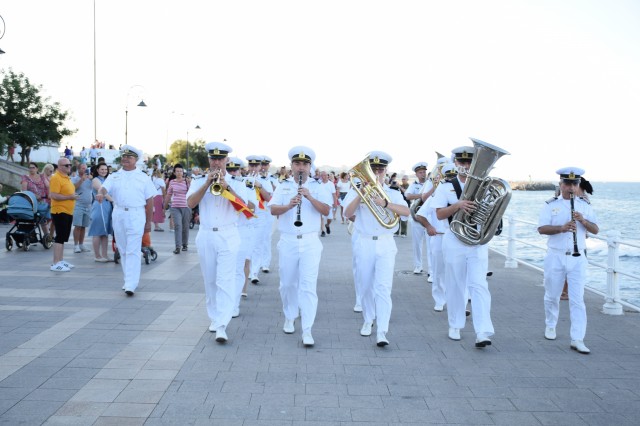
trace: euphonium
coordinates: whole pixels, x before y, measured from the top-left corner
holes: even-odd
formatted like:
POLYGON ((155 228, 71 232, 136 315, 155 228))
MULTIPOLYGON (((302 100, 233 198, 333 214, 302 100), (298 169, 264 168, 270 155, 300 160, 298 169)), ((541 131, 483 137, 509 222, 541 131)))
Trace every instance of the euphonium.
POLYGON ((222 194, 223 188, 220 182, 221 177, 221 173, 219 169, 214 175, 213 183, 211 185, 209 189, 210 193, 213 195, 218 196, 222 194))
POLYGON ((390 229, 395 227, 398 223, 400 219, 398 215, 374 203, 371 197, 376 196, 390 202, 390 200, 382 187, 377 181, 376 177, 370 166, 368 155, 365 159, 352 168, 349 173, 351 183, 354 189, 360 196, 363 201, 367 206, 381 226, 390 229), (357 177, 362 183, 362 185, 358 185, 355 180, 357 177))
POLYGON ((479 140, 471 138, 475 148, 475 153, 469 170, 466 174, 466 180, 460 199, 474 201, 477 208, 469 214, 462 209, 455 213, 449 227, 459 240, 468 245, 479 245, 486 244, 494 236, 511 197, 511 189, 508 183, 502 179, 487 176, 495 163, 501 156, 510 154, 508 152, 500 148, 479 140))
MULTIPOLYGON (((435 191, 440 182, 445 178, 442 174, 442 169, 446 163, 438 163, 436 160, 436 165, 429 174, 428 178, 432 183, 433 191, 435 191), (439 176, 439 180, 435 178, 439 176)), ((413 200, 410 205, 410 210, 411 216, 415 222, 416 219, 416 215, 418 211, 424 202, 421 197, 413 200)), ((437 156, 437 160, 445 156, 436 151, 437 156)))

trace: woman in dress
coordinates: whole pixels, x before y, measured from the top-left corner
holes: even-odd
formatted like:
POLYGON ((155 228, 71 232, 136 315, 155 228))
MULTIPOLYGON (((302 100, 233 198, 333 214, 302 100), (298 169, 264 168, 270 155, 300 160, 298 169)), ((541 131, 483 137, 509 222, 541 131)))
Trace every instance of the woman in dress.
POLYGON ((100 203, 95 200, 95 196, 108 176, 108 166, 104 163, 99 163, 95 168, 94 174, 97 176, 92 180, 92 190, 94 198, 91 208, 91 221, 89 229, 88 236, 93 237, 92 243, 96 262, 108 262, 113 260, 108 255, 108 243, 109 235, 113 233, 111 221, 112 208, 112 199, 108 194, 104 197, 108 202, 104 202, 100 203))
POLYGON ((157 195, 154 197, 153 204, 154 209, 153 214, 154 231, 162 232, 165 230, 158 225, 165 222, 165 215, 163 205, 163 201, 166 195, 165 191, 166 185, 164 179, 164 175, 162 169, 158 169, 153 173, 152 181, 157 191, 157 195))
POLYGON ((171 206, 170 211, 174 221, 175 237, 175 247, 174 254, 179 254, 181 249, 186 252, 188 248, 189 232, 189 224, 191 217, 191 211, 188 206, 186 196, 189 186, 187 181, 184 176, 184 170, 181 164, 175 164, 174 169, 175 179, 171 180, 168 186, 165 201, 165 209, 170 204, 171 206))
POLYGON ((48 185, 46 184, 46 180, 38 171, 38 165, 34 162, 29 162, 29 174, 22 176, 21 187, 21 191, 31 191, 36 197, 38 204, 37 210, 43 219, 40 224, 44 236, 48 233, 47 218, 50 217, 50 206, 48 202, 48 185))

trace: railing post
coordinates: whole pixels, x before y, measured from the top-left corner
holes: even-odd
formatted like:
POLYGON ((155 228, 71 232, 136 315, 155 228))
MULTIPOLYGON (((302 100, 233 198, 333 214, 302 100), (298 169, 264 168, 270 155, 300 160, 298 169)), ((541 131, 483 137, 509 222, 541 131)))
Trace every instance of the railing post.
POLYGON ((603 306, 603 313, 611 315, 623 315, 623 310, 622 306, 619 302, 619 294, 618 275, 617 271, 619 262, 619 249, 620 231, 610 231, 607 236, 608 251, 607 270, 607 292, 605 296, 605 302, 603 306))
POLYGON ((504 267, 507 268, 518 268, 518 263, 516 260, 515 248, 516 242, 515 243, 516 231, 516 222, 515 217, 510 216, 506 218, 509 224, 508 229, 508 238, 507 255, 504 267))

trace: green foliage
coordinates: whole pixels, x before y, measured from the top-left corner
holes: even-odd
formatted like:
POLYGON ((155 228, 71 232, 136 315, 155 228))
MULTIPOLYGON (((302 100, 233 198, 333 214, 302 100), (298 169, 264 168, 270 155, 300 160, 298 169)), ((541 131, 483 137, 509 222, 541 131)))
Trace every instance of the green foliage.
POLYGON ((205 148, 205 140, 197 140, 194 142, 189 142, 189 164, 187 167, 187 141, 183 140, 177 140, 172 143, 169 149, 169 153, 166 159, 168 163, 173 164, 180 163, 185 167, 190 169, 196 166, 203 168, 208 168, 209 165, 208 160, 208 154, 205 148))
POLYGON ((23 73, 16 73, 10 69, 8 71, 2 70, 3 79, 0 83, 0 153, 5 153, 9 143, 13 142, 24 150, 28 148, 33 149, 42 145, 55 144, 60 145, 62 138, 73 134, 77 130, 71 130, 64 126, 65 121, 69 118, 69 112, 61 110, 60 104, 42 96, 41 91, 43 86, 34 86, 23 73))

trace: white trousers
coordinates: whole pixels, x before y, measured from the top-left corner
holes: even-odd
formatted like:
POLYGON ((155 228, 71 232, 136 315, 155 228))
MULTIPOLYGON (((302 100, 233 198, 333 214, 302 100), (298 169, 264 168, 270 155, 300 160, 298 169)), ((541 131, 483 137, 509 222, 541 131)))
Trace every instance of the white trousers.
POLYGON ((266 215, 258 218, 254 224, 254 229, 256 241, 251 258, 250 274, 253 276, 257 276, 262 266, 268 266, 262 264, 267 255, 265 251, 269 250, 268 255, 270 257, 271 243, 271 235, 272 223, 266 215))
POLYGON ((198 252, 205 290, 207 311, 209 318, 219 326, 227 326, 231 319, 236 300, 235 296, 237 289, 235 278, 236 261, 240 243, 240 235, 236 226, 229 226, 218 231, 205 228, 201 225, 195 241, 198 252))
POLYGON ((476 334, 484 333, 490 336, 494 334, 494 330, 490 316, 491 306, 491 298, 486 277, 488 266, 488 245, 467 245, 458 240, 452 232, 446 232, 443 239, 443 250, 445 270, 445 284, 449 327, 462 329, 465 325, 466 317, 465 310, 467 302, 467 289, 471 300, 473 324, 476 334))
POLYGON ((414 259, 414 268, 425 270, 430 274, 432 274, 432 268, 430 256, 430 248, 429 246, 430 242, 425 228, 419 223, 412 219, 410 220, 411 226, 412 244, 414 259), (423 267, 423 247, 426 247, 426 253, 428 265, 428 269, 423 267))
POLYGON ((430 258, 432 284, 432 296, 436 306, 444 306, 446 303, 446 296, 444 276, 445 273, 444 258, 442 247, 443 239, 443 234, 436 234, 438 235, 428 237, 430 248, 431 260, 430 258))
POLYGON ((314 323, 317 310, 318 300, 316 290, 319 267, 323 247, 316 232, 303 234, 301 239, 292 234, 281 234, 277 247, 279 255, 280 294, 283 305, 283 311, 286 319, 293 320, 300 316, 302 332, 310 331, 314 323))
POLYGON ((584 301, 584 287, 586 280, 587 266, 588 262, 584 252, 579 258, 568 255, 563 251, 549 249, 544 260, 544 278, 545 292, 544 297, 545 319, 546 326, 555 328, 558 321, 560 296, 566 279, 568 284, 569 308, 571 325, 570 332, 571 340, 584 340, 587 323, 586 307, 584 301))
POLYGON ((355 239, 353 255, 356 259, 356 266, 358 270, 358 278, 361 284, 363 316, 365 322, 377 321, 377 331, 386 333, 388 330, 392 306, 391 294, 392 290, 395 259, 397 252, 397 247, 392 235, 381 236, 376 240, 370 236, 360 235, 355 239))
POLYGON ((354 280, 355 300, 355 305, 362 306, 362 292, 361 285, 362 287, 361 281, 359 278, 357 264, 357 256, 355 256, 356 248, 356 242, 358 233, 354 232, 351 237, 352 247, 352 268, 354 280))
POLYGON ((116 207, 113 211, 112 218, 112 224, 117 247, 120 255, 120 263, 123 271, 124 279, 124 290, 135 291, 139 283, 141 270, 142 240, 146 218, 145 209, 144 207, 124 209, 116 207))
POLYGON ((250 260, 256 241, 255 228, 251 223, 238 227, 240 238, 240 243, 236 261, 235 276, 235 282, 236 286, 235 293, 236 300, 235 307, 239 309, 241 298, 242 290, 246 281, 244 269, 246 260, 250 260))

